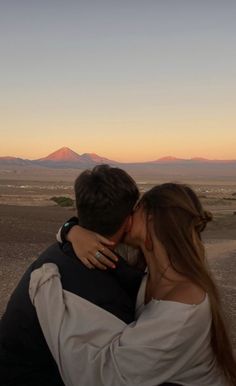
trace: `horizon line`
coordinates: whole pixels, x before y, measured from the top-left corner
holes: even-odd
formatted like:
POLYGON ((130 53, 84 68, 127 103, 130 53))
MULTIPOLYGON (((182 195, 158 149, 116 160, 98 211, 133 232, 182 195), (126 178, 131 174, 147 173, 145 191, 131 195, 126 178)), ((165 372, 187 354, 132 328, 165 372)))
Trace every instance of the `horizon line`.
MULTIPOLYGON (((207 158, 203 156, 195 156, 187 157, 167 155, 161 156, 158 158, 146 161, 137 161, 139 160, 131 161, 117 161, 114 159, 110 159, 104 156, 102 156, 94 152, 87 152, 79 153, 76 151, 68 147, 64 146, 60 148, 51 152, 45 156, 36 158, 27 158, 20 156, 4 155, 0 155, 0 159, 9 159, 13 158, 20 159, 26 161, 37 161, 42 160, 56 153, 64 150, 65 151, 69 151, 79 156, 88 155, 99 156, 97 157, 102 158, 108 161, 113 162, 124 164, 143 163, 151 163, 159 161, 168 161, 166 162, 176 161, 224 161, 222 162, 229 161, 236 161, 236 158, 207 158)), ((65 161, 64 159, 64 162, 73 162, 72 160, 70 161, 71 160, 65 161)), ((63 162, 63 158, 61 161, 63 162)), ((60 162, 60 160, 57 161, 60 162)))

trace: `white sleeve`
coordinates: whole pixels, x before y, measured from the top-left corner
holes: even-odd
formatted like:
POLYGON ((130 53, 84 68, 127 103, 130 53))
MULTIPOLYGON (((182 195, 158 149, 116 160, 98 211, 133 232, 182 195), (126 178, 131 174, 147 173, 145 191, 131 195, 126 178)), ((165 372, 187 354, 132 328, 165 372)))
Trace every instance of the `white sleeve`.
POLYGON ((62 243, 61 233, 62 227, 60 227, 56 235, 56 239, 61 245, 62 243))
MULTIPOLYGON (((172 321, 174 315, 166 315, 160 314, 158 318, 152 307, 147 307, 136 322, 127 325, 113 315, 82 298, 62 289, 58 267, 54 264, 49 263, 36 270, 31 274, 30 291, 31 300, 35 307, 42 330, 66 386, 91 386, 96 384, 96 386, 109 385, 118 386, 127 385, 153 386, 165 382, 177 373, 180 368, 186 364, 185 356, 180 354, 184 349, 182 341, 177 339, 188 313, 183 313, 179 316, 175 314, 175 322, 172 321)), ((168 314, 168 309, 164 310, 168 314)))

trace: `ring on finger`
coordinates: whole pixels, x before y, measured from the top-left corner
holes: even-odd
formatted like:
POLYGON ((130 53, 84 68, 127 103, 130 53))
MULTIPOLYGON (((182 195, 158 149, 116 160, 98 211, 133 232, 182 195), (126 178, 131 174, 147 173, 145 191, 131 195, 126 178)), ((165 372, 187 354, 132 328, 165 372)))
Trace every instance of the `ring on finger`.
POLYGON ((98 250, 95 254, 95 258, 99 261, 102 256, 102 255, 98 250))

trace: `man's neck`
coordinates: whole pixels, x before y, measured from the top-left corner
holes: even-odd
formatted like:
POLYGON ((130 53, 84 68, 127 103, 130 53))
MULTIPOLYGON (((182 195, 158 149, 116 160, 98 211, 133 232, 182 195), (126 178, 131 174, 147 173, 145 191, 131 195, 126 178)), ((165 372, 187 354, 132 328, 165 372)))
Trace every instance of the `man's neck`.
POLYGON ((108 248, 110 249, 114 249, 118 243, 119 243, 121 239, 120 235, 118 235, 117 233, 111 236, 104 236, 108 239, 114 243, 113 245, 108 248))
POLYGON ((115 234, 108 236, 104 236, 106 237, 110 240, 114 242, 114 244, 111 249, 115 248, 116 245, 120 243, 123 238, 124 238, 125 228, 123 225, 115 234))

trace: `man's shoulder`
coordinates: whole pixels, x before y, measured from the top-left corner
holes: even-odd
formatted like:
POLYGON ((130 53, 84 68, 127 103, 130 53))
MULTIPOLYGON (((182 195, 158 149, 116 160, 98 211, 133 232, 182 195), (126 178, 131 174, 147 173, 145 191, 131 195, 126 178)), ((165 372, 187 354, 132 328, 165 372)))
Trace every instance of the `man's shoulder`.
MULTIPOLYGON (((52 263, 56 264, 59 270, 61 277, 62 284, 64 289, 68 289, 72 292, 76 292, 84 287, 86 289, 91 287, 91 282, 96 282, 101 285, 102 282, 106 282, 110 275, 103 271, 97 269, 93 270, 88 269, 75 254, 72 247, 70 243, 66 243, 62 245, 56 243, 51 245, 44 251, 42 253, 32 265, 31 268, 31 272, 39 268, 44 264, 48 263, 52 263)), ((112 281, 114 282, 114 278, 112 281)))
POLYGON ((50 262, 54 263, 59 266, 71 262, 71 260, 76 261, 76 260, 73 254, 69 249, 65 251, 60 245, 59 243, 55 243, 51 245, 40 254, 39 257, 35 260, 31 266, 31 271, 41 267, 44 264, 50 262))
POLYGON ((57 242, 56 242, 47 247, 39 256, 37 260, 49 259, 52 258, 59 257, 64 254, 64 253, 59 243, 57 242))
POLYGON ((44 260, 51 259, 51 258, 55 259, 55 257, 60 257, 63 252, 59 244, 60 243, 56 243, 58 242, 54 243, 49 246, 42 252, 41 253, 35 261, 34 263, 37 265, 40 264, 41 260, 43 262, 44 260))

